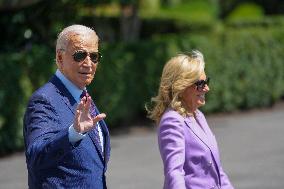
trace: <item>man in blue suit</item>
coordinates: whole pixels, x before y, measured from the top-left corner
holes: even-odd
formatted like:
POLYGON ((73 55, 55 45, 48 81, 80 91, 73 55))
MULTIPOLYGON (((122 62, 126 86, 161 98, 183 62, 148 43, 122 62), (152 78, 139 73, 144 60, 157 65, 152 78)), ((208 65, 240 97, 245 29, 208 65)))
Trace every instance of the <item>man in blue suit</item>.
POLYGON ((76 188, 105 189, 106 185, 105 173, 110 154, 110 144, 109 133, 104 119, 106 115, 99 112, 91 98, 86 91, 86 86, 92 82, 100 59, 99 46, 99 39, 95 31, 85 26, 79 25, 72 25, 62 30, 58 37, 56 47, 56 63, 58 68, 56 72, 49 81, 34 93, 29 100, 24 119, 24 130, 25 150, 28 173, 28 183, 30 189, 53 188, 76 188))

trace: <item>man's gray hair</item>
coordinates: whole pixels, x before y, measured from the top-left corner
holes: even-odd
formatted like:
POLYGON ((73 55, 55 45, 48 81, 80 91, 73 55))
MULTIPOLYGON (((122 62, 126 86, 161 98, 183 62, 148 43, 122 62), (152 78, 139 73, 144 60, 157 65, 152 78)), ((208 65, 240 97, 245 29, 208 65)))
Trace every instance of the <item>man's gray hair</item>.
POLYGON ((70 34, 87 35, 96 35, 98 37, 95 31, 92 29, 86 26, 82 25, 72 25, 65 28, 59 33, 56 44, 56 51, 61 50, 65 50, 68 44, 69 39, 70 35, 69 37, 70 34))

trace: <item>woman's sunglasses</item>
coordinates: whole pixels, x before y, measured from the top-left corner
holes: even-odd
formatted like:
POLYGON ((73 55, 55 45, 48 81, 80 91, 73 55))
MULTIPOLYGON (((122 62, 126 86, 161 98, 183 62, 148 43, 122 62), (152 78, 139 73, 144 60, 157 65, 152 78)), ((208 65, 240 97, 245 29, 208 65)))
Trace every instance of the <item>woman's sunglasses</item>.
POLYGON ((204 89, 205 85, 209 86, 209 83, 210 79, 208 76, 206 80, 199 80, 194 83, 196 85, 196 89, 199 91, 202 91, 204 89))
POLYGON ((93 63, 97 63, 99 62, 101 57, 102 57, 100 53, 98 52, 89 52, 81 50, 80 51, 76 51, 73 55, 73 57, 74 61, 79 62, 81 62, 85 60, 88 55, 93 63))

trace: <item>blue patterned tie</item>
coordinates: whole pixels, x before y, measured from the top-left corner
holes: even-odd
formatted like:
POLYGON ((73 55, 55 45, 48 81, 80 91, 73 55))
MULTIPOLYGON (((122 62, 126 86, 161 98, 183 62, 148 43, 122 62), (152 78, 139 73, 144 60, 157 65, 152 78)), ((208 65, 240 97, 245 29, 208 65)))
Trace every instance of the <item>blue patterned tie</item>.
POLYGON ((84 97, 89 95, 86 90, 83 90, 83 91, 80 96, 80 100, 81 99, 84 97))

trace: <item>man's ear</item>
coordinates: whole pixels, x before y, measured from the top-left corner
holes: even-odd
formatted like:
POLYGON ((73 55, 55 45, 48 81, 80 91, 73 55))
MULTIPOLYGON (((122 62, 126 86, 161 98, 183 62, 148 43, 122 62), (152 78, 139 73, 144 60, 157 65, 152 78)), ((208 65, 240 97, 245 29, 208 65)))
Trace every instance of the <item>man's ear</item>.
POLYGON ((59 69, 61 70, 62 69, 63 61, 63 52, 61 50, 57 50, 56 53, 56 63, 59 69))

